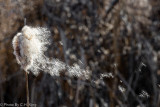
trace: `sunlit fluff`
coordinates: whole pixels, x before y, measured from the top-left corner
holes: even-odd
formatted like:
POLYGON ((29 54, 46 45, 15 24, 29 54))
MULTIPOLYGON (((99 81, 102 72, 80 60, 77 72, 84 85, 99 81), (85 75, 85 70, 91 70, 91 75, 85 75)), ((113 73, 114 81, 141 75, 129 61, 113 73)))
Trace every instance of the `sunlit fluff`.
POLYGON ((80 66, 75 64, 76 65, 70 66, 61 61, 57 59, 50 59, 46 56, 45 56, 44 52, 47 51, 47 45, 49 45, 50 44, 49 39, 51 35, 49 30, 46 28, 39 27, 35 28, 28 26, 24 26, 21 32, 17 33, 13 39, 12 43, 14 51, 14 55, 16 56, 16 61, 17 59, 18 64, 20 64, 22 69, 23 69, 27 72, 31 71, 33 74, 38 75, 40 71, 43 71, 48 73, 53 76, 55 75, 59 77, 60 71, 64 70, 68 71, 65 74, 69 76, 75 76, 79 77, 82 76, 86 78, 88 78, 89 72, 80 68, 80 66))
POLYGON ((48 35, 50 35, 50 33, 46 28, 42 28, 38 27, 39 28, 33 28, 28 26, 24 26, 22 29, 22 31, 18 33, 17 34, 13 39, 12 44, 13 44, 14 54, 16 57, 18 64, 20 64, 23 69, 24 69, 27 73, 29 69, 33 66, 34 66, 34 62, 35 62, 37 58, 42 58, 40 57, 44 55, 44 50, 45 52, 47 48, 45 46, 50 43, 49 42, 47 39, 48 39, 48 35))

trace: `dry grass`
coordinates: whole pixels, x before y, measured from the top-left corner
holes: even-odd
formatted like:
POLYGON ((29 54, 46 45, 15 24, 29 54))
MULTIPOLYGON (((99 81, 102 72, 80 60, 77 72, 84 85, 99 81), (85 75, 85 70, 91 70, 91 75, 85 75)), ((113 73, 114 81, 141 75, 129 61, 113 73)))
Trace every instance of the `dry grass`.
POLYGON ((15 34, 21 30, 24 24, 23 22, 25 16, 27 19, 27 25, 36 26, 47 26, 51 31, 51 39, 52 43, 45 55, 59 59, 67 64, 71 66, 76 63, 80 65, 82 63, 81 67, 90 71, 92 75, 91 79, 86 81, 80 78, 77 82, 77 78, 66 76, 60 73, 60 77, 56 76, 53 77, 45 73, 40 73, 36 78, 31 72, 28 79, 29 85, 30 103, 36 103, 38 107, 67 106, 77 106, 81 107, 90 106, 116 106, 116 105, 124 107, 141 105, 142 106, 157 106, 160 104, 159 91, 159 66, 160 56, 159 51, 160 47, 159 40, 160 17, 159 13, 160 9, 160 2, 157 0, 152 1, 146 0, 131 0, 114 2, 107 0, 104 1, 100 0, 93 0, 89 1, 85 0, 80 1, 74 0, 65 1, 49 0, 40 0, 34 1, 30 0, 21 2, 17 0, 8 0, 4 1, 0 1, 0 20, 1 18, 0 27, 0 78, 0 102, 13 103, 26 103, 25 86, 25 78, 13 55, 13 50, 11 45, 11 41, 15 34), (113 74, 115 78, 106 78, 100 79, 100 74, 109 72, 113 74), (123 93, 121 89, 126 89, 123 93), (149 95, 149 98, 144 96, 149 95))

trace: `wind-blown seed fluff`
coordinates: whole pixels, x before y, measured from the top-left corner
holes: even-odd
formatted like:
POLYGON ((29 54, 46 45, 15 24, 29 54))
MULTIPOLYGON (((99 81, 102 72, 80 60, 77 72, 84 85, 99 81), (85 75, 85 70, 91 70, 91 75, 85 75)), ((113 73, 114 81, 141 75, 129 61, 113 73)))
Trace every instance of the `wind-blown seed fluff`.
POLYGON ((39 27, 35 28, 28 26, 24 26, 21 32, 17 33, 13 39, 12 43, 14 51, 14 55, 16 56, 17 63, 21 65, 22 69, 23 69, 27 72, 31 71, 33 74, 38 75, 40 71, 43 71, 48 73, 53 76, 53 75, 57 75, 58 76, 60 72, 61 71, 65 69, 69 72, 65 73, 68 74, 70 76, 75 76, 79 77, 83 75, 84 76, 87 78, 89 73, 86 70, 80 69, 79 65, 70 66, 65 64, 65 63, 57 59, 53 59, 51 60, 47 57, 44 54, 45 51, 47 51, 47 45, 49 45, 50 44, 49 39, 51 35, 49 30, 46 28, 39 27))
POLYGON ((36 58, 41 58, 41 55, 42 57, 47 48, 44 46, 47 44, 49 44, 49 41, 47 40, 50 32, 45 28, 33 28, 28 26, 24 26, 22 29, 22 32, 18 33, 17 34, 13 39, 12 44, 13 44, 14 54, 16 57, 18 64, 20 64, 23 69, 28 72, 29 69, 33 66, 34 66, 34 61, 38 59, 36 58))

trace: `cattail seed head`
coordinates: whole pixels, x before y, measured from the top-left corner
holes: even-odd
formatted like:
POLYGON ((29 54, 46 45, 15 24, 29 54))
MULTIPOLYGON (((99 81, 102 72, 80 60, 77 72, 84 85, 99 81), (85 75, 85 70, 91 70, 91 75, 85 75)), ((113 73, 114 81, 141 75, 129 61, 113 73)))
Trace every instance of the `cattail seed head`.
POLYGON ((16 57, 18 64, 20 64, 22 68, 26 71, 32 67, 34 63, 37 59, 42 57, 44 52, 47 48, 46 49, 46 44, 49 44, 49 41, 47 40, 47 36, 50 36, 49 31, 48 32, 46 28, 33 28, 29 26, 25 26, 23 27, 21 32, 17 33, 13 39, 12 43, 14 51, 14 54, 16 57))
POLYGON ((16 34, 12 41, 13 48, 14 50, 14 54, 18 63, 19 64, 20 64, 22 69, 23 69, 27 72, 31 71, 33 74, 38 75, 40 71, 43 71, 48 73, 52 76, 57 75, 55 76, 59 76, 60 71, 65 70, 67 70, 67 73, 65 73, 69 76, 76 76, 78 77, 83 76, 86 78, 88 78, 89 72, 85 70, 80 68, 80 66, 75 64, 76 65, 70 66, 61 61, 57 59, 54 59, 50 60, 44 53, 47 49, 47 45, 50 45, 49 38, 51 36, 50 31, 49 31, 45 28, 43 28, 39 27, 35 28, 28 26, 24 26, 22 29, 22 31, 16 34))

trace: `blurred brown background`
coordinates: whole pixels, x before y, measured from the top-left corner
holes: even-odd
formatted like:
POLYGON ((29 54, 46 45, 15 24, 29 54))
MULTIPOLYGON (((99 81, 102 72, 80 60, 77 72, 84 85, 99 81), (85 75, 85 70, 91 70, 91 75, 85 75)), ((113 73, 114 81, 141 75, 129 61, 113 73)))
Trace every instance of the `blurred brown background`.
POLYGON ((47 55, 60 59, 70 65, 76 63, 80 64, 82 61, 84 69, 88 69, 92 72, 92 76, 90 80, 84 80, 81 78, 70 78, 64 75, 60 77, 52 77, 48 74, 42 73, 37 77, 30 73, 29 78, 30 103, 37 104, 37 107, 116 107, 134 107, 143 106, 160 107, 160 95, 159 91, 160 85, 160 71, 159 67, 160 63, 160 0, 0 0, 0 103, 25 103, 26 101, 25 75, 18 65, 14 56, 11 41, 14 36, 24 25, 24 18, 27 18, 27 25, 34 26, 48 27, 52 33, 53 44, 50 46, 47 55), (107 77, 100 79, 102 73, 112 73, 115 78, 107 77))

